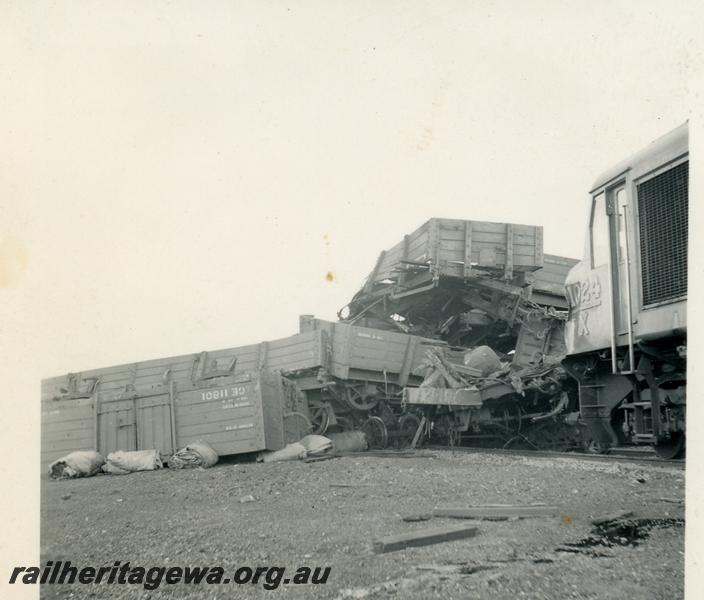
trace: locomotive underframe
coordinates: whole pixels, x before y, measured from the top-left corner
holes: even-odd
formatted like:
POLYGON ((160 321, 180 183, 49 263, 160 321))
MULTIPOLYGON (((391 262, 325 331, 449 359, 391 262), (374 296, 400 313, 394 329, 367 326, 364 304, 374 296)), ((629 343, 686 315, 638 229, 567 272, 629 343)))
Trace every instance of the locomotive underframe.
POLYGON ((672 338, 656 344, 636 344, 634 350, 634 369, 629 364, 628 348, 617 348, 616 362, 620 372, 613 373, 610 351, 589 353, 570 357, 562 363, 578 382, 581 417, 591 433, 594 447, 606 452, 612 447, 624 444, 649 445, 663 458, 676 458, 684 454, 686 423, 686 348, 684 339, 672 338))

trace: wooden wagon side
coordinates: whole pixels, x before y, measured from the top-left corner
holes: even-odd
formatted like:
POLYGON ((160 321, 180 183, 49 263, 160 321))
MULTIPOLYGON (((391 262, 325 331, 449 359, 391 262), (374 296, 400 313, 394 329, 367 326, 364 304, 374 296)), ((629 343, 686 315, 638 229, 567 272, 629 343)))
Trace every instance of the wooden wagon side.
POLYGON ((343 380, 368 381, 397 384, 402 387, 415 380, 416 384, 420 383, 421 378, 412 374, 424 359, 426 350, 431 347, 446 346, 445 342, 387 330, 362 327, 344 323, 329 322, 303 315, 300 326, 302 332, 311 332, 318 331, 326 334, 328 354, 326 365, 331 375, 343 380))
POLYGON ((367 279, 366 290, 370 291, 375 284, 388 281, 401 284, 412 275, 425 269, 429 278, 441 276, 463 278, 471 277, 473 268, 500 270, 507 279, 511 279, 515 273, 531 272, 543 267, 543 227, 516 224, 433 218, 408 235, 399 243, 380 254, 374 269, 367 279))

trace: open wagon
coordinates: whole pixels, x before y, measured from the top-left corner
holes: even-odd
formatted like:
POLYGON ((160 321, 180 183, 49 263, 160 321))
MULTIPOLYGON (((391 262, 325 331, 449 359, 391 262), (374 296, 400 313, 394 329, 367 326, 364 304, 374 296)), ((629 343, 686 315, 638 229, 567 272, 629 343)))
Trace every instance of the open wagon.
POLYGON ((209 442, 220 455, 278 449, 312 430, 323 434, 329 427, 342 429, 360 426, 372 416, 384 420, 392 434, 397 428, 403 387, 418 385, 422 379, 413 373, 423 359, 426 348, 444 343, 399 333, 301 317, 301 332, 288 337, 246 346, 189 354, 85 371, 47 379, 42 382, 42 466, 74 450, 95 449, 105 453, 117 450, 158 449, 167 457, 178 447, 200 439, 209 442), (234 394, 238 389, 247 399, 243 400, 234 394))

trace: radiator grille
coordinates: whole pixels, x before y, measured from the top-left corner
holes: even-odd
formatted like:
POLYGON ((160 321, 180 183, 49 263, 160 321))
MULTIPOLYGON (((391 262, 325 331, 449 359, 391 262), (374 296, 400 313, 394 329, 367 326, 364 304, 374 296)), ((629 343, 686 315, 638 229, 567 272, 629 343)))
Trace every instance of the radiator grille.
POLYGON ((687 294, 688 195, 688 161, 645 182, 638 186, 638 197, 641 263, 642 273, 642 291, 645 305, 681 297, 687 294))

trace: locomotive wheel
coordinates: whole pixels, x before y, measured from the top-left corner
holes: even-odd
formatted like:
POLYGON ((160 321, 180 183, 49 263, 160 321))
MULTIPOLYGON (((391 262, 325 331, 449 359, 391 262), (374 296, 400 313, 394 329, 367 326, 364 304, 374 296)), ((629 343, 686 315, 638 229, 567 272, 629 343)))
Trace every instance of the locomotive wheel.
POLYGON ((684 456, 685 448, 685 434, 681 432, 677 432, 672 434, 669 441, 652 445, 655 452, 661 459, 670 460, 682 457, 684 456))
POLYGON ((370 417, 362 424, 361 429, 364 433, 367 439, 367 442, 370 449, 385 449, 388 443, 388 432, 385 423, 381 418, 374 416, 370 417))
POLYGON ((411 413, 405 413, 399 420, 399 426, 398 443, 401 448, 410 446, 417 430, 420 424, 420 419, 415 415, 411 413))
POLYGON ((331 407, 326 403, 311 403, 309 406, 310 419, 313 429, 312 433, 319 435, 324 435, 330 425, 331 417, 331 407))
POLYGON ((375 408, 379 401, 378 397, 367 392, 367 385, 363 382, 362 384, 345 386, 345 399, 347 403, 352 409, 360 411, 368 411, 375 408))

